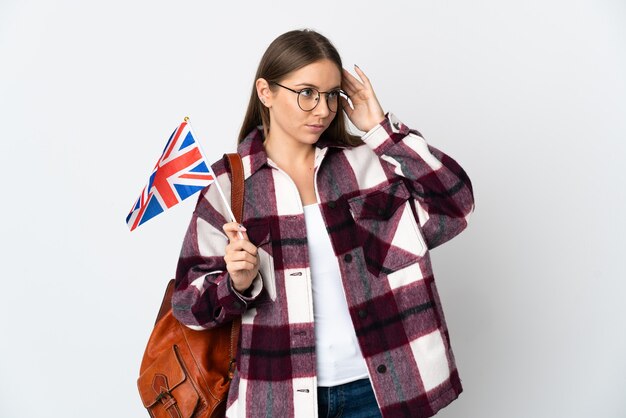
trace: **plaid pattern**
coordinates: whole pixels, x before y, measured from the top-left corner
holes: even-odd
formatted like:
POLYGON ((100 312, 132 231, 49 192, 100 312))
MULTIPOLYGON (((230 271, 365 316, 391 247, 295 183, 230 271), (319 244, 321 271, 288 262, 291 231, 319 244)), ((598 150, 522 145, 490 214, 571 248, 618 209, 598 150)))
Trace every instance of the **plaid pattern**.
MULTIPOLYGON (((465 172, 453 159, 426 143, 417 131, 410 129, 388 113, 382 123, 363 136, 364 145, 350 148, 327 144, 320 140, 316 145, 316 186, 321 210, 339 265, 350 313, 378 403, 384 417, 429 417, 458 397, 462 389, 433 275, 428 251, 452 238, 463 230, 474 207, 472 186, 465 172)), ((229 280, 223 257, 227 240, 221 228, 227 220, 226 212, 214 186, 208 186, 202 192, 185 238, 177 270, 177 286, 173 301, 173 312, 182 323, 193 328, 206 328, 227 322, 241 314, 242 322, 238 368, 229 393, 227 417, 317 417, 315 344, 312 290, 303 209, 297 189, 292 180, 267 157, 262 144, 263 132, 257 128, 239 145, 238 152, 242 155, 246 180, 244 220, 251 241, 258 246, 261 259, 260 273, 246 294, 235 292, 229 280)), ((222 160, 212 166, 225 193, 230 193, 230 182, 222 160)))

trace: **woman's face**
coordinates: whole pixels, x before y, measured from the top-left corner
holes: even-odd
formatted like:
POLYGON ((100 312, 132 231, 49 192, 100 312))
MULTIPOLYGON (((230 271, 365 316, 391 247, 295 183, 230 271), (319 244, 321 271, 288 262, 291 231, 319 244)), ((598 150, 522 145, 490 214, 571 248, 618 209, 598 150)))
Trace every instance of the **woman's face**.
MULTIPOLYGON (((328 127, 333 120, 336 114, 328 109, 327 95, 321 93, 318 105, 312 111, 303 111, 298 104, 298 94, 282 87, 274 85, 265 97, 270 113, 270 137, 277 139, 282 138, 308 144, 314 144, 328 127)), ((341 73, 336 64, 328 59, 324 59, 313 63, 290 73, 279 82, 281 85, 297 91, 310 87, 314 88, 321 92, 327 92, 341 88, 341 73)))

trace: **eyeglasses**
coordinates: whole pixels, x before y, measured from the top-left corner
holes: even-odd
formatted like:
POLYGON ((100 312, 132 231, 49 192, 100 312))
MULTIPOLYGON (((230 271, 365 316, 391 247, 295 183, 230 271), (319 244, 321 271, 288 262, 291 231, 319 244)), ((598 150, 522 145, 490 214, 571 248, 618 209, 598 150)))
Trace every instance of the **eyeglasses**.
POLYGON ((304 111, 311 111, 316 108, 320 101, 321 94, 326 94, 326 102, 328 107, 331 112, 336 113, 340 96, 346 98, 350 97, 343 91, 339 89, 332 90, 328 92, 322 92, 312 87, 307 87, 298 91, 282 85, 276 82, 271 82, 271 83, 298 94, 297 101, 299 107, 304 111))

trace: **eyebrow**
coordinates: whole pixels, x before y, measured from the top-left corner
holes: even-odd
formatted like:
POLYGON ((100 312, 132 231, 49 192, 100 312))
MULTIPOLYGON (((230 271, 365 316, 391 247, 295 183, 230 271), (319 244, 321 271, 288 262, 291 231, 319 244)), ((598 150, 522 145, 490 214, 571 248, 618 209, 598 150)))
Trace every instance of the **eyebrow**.
MULTIPOLYGON (((300 86, 307 87, 312 87, 317 89, 319 90, 321 89, 317 86, 313 84, 307 83, 300 83, 295 85, 296 87, 300 86)), ((337 86, 328 90, 328 91, 332 91, 337 89, 341 89, 341 86, 337 86)))

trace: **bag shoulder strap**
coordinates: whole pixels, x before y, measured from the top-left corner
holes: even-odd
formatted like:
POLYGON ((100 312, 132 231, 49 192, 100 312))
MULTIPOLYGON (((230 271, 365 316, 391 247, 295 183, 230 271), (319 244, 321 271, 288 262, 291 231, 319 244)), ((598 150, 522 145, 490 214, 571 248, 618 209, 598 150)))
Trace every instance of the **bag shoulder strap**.
MULTIPOLYGON (((231 174, 231 208, 237 222, 241 223, 243 216, 244 188, 244 174, 242 161, 239 153, 230 153, 225 155, 229 163, 231 174)), ((241 317, 232 321, 230 344, 230 361, 228 374, 229 380, 232 380, 236 366, 236 362, 237 350, 240 332, 241 322, 241 317)))
POLYGON ((241 222, 243 217, 244 178, 243 165, 240 155, 237 153, 224 154, 229 164, 232 176, 231 185, 231 202, 232 210, 237 222, 241 222))

